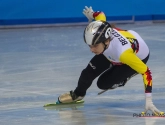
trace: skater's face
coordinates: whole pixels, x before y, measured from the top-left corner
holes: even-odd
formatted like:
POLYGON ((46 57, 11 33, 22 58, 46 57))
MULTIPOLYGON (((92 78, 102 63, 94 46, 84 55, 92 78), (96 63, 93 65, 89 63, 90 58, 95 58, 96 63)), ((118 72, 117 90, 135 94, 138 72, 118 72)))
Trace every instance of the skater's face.
MULTIPOLYGON (((89 45, 91 52, 97 55, 101 54, 104 50, 105 45, 102 43, 98 43, 100 44, 93 45, 89 45)), ((104 43, 107 45, 107 48, 109 44, 109 40, 104 43)))

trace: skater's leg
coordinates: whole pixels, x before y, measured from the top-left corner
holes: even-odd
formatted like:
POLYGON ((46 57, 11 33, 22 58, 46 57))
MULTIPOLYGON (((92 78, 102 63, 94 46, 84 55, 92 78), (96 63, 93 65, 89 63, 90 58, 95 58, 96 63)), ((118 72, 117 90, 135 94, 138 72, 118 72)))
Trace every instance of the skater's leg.
MULTIPOLYGON (((118 65, 114 66, 110 69, 103 73, 98 80, 97 84, 99 88, 105 90, 111 88, 113 88, 124 85, 127 81, 128 80, 137 74, 137 72, 127 65, 123 64, 124 65, 118 65)), ((148 56, 143 60, 142 60, 145 64, 148 60, 149 56, 148 56)))
POLYGON ((77 88, 76 88, 74 92, 77 94, 75 95, 84 96, 85 96, 86 92, 86 91, 91 85, 93 80, 101 74, 101 73, 110 68, 111 64, 109 60, 107 60, 107 59, 104 55, 100 54, 102 55, 95 55, 91 60, 87 66, 82 72, 79 79, 77 88))

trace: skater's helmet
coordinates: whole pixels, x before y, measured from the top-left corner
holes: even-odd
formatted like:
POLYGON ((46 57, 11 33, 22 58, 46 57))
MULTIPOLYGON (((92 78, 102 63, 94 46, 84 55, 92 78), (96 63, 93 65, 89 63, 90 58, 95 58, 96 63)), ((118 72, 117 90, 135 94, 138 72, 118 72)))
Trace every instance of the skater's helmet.
POLYGON ((105 42, 109 37, 110 39, 111 35, 112 30, 111 26, 108 22, 104 21, 94 21, 90 23, 89 23, 85 29, 84 32, 84 40, 86 44, 91 45, 100 44, 98 43, 105 42))

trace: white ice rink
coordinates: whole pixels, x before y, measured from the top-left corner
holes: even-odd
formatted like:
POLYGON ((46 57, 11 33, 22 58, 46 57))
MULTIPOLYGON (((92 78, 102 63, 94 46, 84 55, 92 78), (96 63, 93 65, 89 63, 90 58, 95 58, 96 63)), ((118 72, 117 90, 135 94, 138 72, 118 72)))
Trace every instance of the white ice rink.
MULTIPOLYGON (((43 105, 51 102, 55 102, 60 94, 70 91, 75 89, 80 74, 94 55, 90 51, 88 47, 83 40, 83 33, 84 27, 56 27, 52 28, 12 29, 0 30, 0 125, 136 125, 165 125, 165 118, 155 117, 141 118, 137 117, 133 117, 134 112, 135 114, 141 113, 144 109, 144 90, 142 78, 140 75, 134 77, 127 83, 125 87, 118 88, 112 91, 108 91, 98 96, 97 93, 101 91, 96 87, 96 79, 90 88, 88 89, 84 105, 80 105, 61 108, 44 108, 43 105)), ((119 25, 120 28, 131 29, 136 31, 144 38, 150 49, 150 59, 147 63, 152 72, 153 78, 153 101, 157 108, 165 112, 165 34, 165 24, 142 25, 130 25, 132 24, 119 25)))

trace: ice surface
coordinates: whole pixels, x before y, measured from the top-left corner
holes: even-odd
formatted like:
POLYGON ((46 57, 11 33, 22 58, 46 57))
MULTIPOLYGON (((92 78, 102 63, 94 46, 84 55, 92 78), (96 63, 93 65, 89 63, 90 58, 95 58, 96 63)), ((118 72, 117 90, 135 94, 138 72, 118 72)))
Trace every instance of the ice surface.
MULTIPOLYGON (((112 125, 126 125, 130 124, 151 125, 164 125, 165 121, 165 118, 145 118, 133 117, 134 112, 137 114, 144 110, 144 89, 141 75, 136 76, 129 81, 125 87, 118 88, 112 91, 108 91, 103 94, 98 96, 97 93, 101 91, 96 86, 96 79, 88 90, 85 100, 85 105, 70 106, 67 108, 42 108, 45 103, 55 102, 60 94, 75 89, 80 74, 83 68, 85 68, 89 61, 94 55, 90 52, 88 47, 83 40, 83 33, 84 27, 54 27, 50 28, 14 29, 0 30, 0 125, 112 125)), ((153 75, 153 99, 154 103, 160 110, 165 111, 165 55, 164 57, 165 49, 165 24, 139 25, 134 25, 129 24, 125 25, 120 25, 121 28, 132 29, 138 32, 146 41, 150 49, 150 53, 151 53, 148 65, 152 71, 153 75)))

